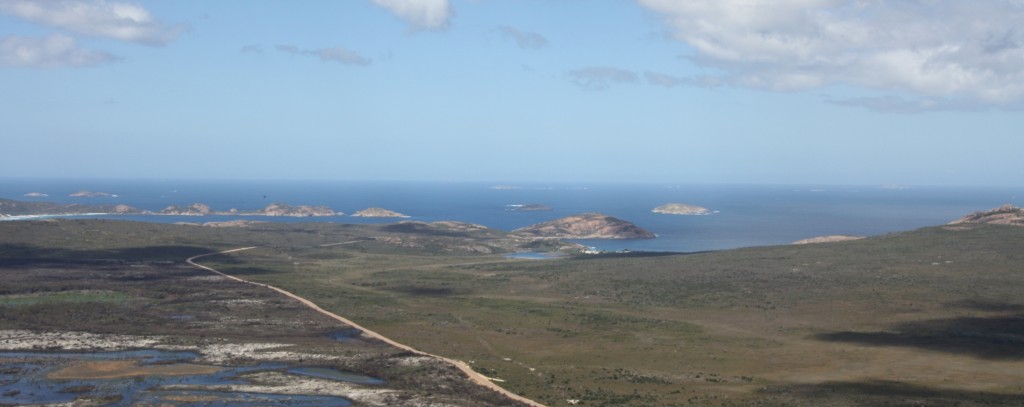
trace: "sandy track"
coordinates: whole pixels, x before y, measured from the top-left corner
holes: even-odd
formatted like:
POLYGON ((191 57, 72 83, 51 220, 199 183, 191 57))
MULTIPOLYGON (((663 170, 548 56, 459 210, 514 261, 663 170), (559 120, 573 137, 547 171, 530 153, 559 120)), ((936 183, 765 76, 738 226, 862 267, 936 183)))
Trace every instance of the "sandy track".
POLYGON ((325 310, 309 300, 277 287, 242 279, 194 262, 197 259, 204 257, 254 249, 260 246, 253 246, 194 256, 186 259, 186 263, 198 268, 206 270, 239 282, 268 288, 300 302, 313 310, 361 331, 363 335, 380 340, 394 347, 416 354, 438 359, 454 366, 466 374, 473 382, 493 390, 511 399, 533 406, 543 407, 543 405, 534 401, 513 393, 493 383, 491 379, 475 371, 465 362, 427 353, 397 342, 378 333, 368 329, 348 319, 325 310))

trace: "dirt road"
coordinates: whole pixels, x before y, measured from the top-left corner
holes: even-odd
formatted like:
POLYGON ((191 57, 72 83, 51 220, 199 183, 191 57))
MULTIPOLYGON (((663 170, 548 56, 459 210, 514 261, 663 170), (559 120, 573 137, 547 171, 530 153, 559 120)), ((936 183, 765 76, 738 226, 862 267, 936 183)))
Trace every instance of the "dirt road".
POLYGON ((269 285, 250 281, 229 275, 209 267, 193 262, 197 259, 204 257, 254 249, 258 246, 233 249, 194 256, 186 259, 186 263, 198 268, 206 270, 236 281, 268 288, 300 302, 312 309, 344 324, 360 330, 365 336, 377 339, 397 348, 420 355, 436 358, 454 366, 466 374, 473 382, 491 389, 509 398, 532 406, 543 407, 543 405, 527 398, 515 394, 493 383, 491 379, 475 371, 465 362, 436 355, 421 351, 404 344, 399 343, 364 327, 348 319, 330 312, 320 307, 311 301, 285 290, 269 285))

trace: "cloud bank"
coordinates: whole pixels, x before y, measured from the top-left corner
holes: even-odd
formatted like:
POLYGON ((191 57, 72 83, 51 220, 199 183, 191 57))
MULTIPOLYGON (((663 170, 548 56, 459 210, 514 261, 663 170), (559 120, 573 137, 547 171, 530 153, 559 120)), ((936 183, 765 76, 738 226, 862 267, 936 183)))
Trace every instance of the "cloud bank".
POLYGON ((992 106, 1020 105, 1024 99, 1024 3, 1018 0, 918 0, 896 1, 859 0, 637 0, 639 4, 660 14, 672 30, 675 38, 691 46, 697 54, 691 60, 720 72, 713 78, 700 79, 697 83, 718 83, 776 90, 802 90, 837 84, 850 85, 904 95, 918 100, 917 105, 925 107, 931 104, 946 106, 968 103, 992 106))
POLYGON ((501 26, 498 29, 502 36, 514 40, 521 49, 537 49, 545 47, 548 42, 546 38, 540 34, 533 32, 523 31, 507 26, 501 26))
POLYGON ((452 14, 452 9, 448 0, 373 0, 373 3, 388 10, 395 15, 406 22, 413 28, 427 30, 434 30, 447 28, 452 14))
POLYGON ((80 48, 74 38, 57 34, 42 38, 10 36, 0 38, 0 66, 40 68, 79 67, 90 66, 119 59, 105 52, 80 48))
POLYGON ((292 45, 275 45, 276 50, 293 55, 318 57, 322 62, 335 62, 346 65, 359 65, 363 66, 371 64, 372 60, 352 51, 339 46, 338 47, 315 49, 302 49, 292 45))
POLYGON ((187 28, 182 25, 167 25, 153 18, 145 8, 130 3, 106 1, 38 0, 2 0, 0 4, 0 13, 10 15, 30 22, 70 31, 76 33, 138 43, 151 46, 162 46, 176 39, 187 28))

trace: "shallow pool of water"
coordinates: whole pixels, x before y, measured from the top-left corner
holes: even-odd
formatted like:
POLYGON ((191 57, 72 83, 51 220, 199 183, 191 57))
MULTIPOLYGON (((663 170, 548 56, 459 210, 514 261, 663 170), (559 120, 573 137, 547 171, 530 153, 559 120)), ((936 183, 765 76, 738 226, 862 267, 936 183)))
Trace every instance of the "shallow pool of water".
POLYGON ((369 385, 376 385, 383 384, 384 380, 354 373, 342 371, 334 369, 317 367, 300 367, 286 370, 290 373, 319 378, 333 380, 369 385))
POLYGON ((544 260, 562 258, 566 257, 566 255, 562 253, 554 252, 518 252, 504 255, 503 257, 509 259, 519 259, 540 260, 544 260))
POLYGON ((135 350, 118 352, 0 352, 0 405, 49 404, 70 402, 80 397, 103 398, 112 400, 112 405, 122 406, 147 405, 222 406, 228 407, 261 405, 280 406, 351 406, 351 400, 339 397, 189 390, 160 390, 161 386, 181 385, 194 386, 209 386, 249 383, 241 376, 249 373, 273 370, 285 371, 291 374, 369 385, 383 384, 383 380, 363 375, 326 368, 304 367, 290 368, 284 363, 265 363, 242 367, 224 367, 213 373, 203 374, 138 376, 109 379, 79 379, 69 380, 51 379, 50 374, 76 363, 106 361, 133 360, 144 366, 156 364, 172 366, 177 364, 192 363, 199 355, 193 352, 177 352, 154 350, 135 350))

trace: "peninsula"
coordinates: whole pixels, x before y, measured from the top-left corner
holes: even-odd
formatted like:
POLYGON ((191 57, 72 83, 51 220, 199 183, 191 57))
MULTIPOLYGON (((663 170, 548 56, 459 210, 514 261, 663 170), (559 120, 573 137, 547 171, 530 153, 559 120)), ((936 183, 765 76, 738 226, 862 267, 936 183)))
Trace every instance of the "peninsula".
POLYGON ((950 225, 969 224, 996 224, 1003 225, 1024 226, 1024 208, 1017 207, 1007 204, 997 208, 986 211, 981 211, 972 213, 950 223, 950 225))
POLYGON ((826 243, 839 242, 857 240, 866 238, 862 236, 836 235, 830 235, 828 236, 822 236, 799 240, 792 243, 792 244, 797 245, 807 244, 826 243))

